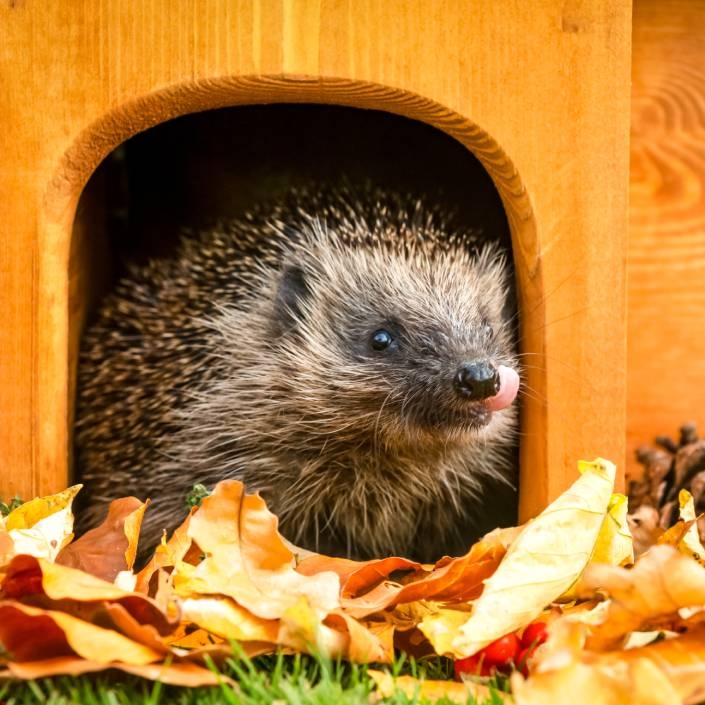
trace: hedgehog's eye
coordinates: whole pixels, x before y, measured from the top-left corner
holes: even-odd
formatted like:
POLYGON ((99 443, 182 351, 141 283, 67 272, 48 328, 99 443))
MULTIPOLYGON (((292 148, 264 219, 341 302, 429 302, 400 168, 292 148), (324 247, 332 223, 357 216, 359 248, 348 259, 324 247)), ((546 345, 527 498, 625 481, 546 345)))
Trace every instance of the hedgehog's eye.
POLYGON ((390 332, 384 329, 379 329, 373 333, 370 340, 371 346, 375 351, 382 351, 388 349, 394 341, 394 339, 390 332))

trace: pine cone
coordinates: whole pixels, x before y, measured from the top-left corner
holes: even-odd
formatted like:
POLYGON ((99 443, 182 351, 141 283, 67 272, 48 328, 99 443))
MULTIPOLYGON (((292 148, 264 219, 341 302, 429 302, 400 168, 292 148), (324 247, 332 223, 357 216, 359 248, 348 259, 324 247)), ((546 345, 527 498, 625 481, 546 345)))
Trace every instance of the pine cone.
POLYGON ((656 447, 642 446, 637 449, 636 456, 644 471, 641 479, 630 481, 628 491, 630 522, 635 541, 635 550, 639 553, 655 543, 657 530, 664 530, 675 524, 679 516, 678 494, 683 488, 693 495, 701 542, 705 542, 705 516, 701 516, 705 510, 705 439, 699 439, 695 423, 689 423, 681 426, 679 439, 675 441, 666 435, 655 438, 656 447))

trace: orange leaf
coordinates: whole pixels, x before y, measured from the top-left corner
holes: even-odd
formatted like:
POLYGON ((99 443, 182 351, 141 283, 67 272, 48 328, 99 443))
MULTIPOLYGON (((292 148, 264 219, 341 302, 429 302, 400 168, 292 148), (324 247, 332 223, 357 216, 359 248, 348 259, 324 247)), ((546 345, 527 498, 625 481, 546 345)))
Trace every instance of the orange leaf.
POLYGON ((168 540, 163 539, 161 544, 156 549, 151 559, 136 576, 135 591, 153 595, 154 593, 151 587, 154 575, 159 573, 162 568, 171 568, 179 563, 184 562, 195 565, 200 561, 201 551, 193 542, 188 532, 191 518, 197 508, 193 508, 182 524, 178 526, 168 540))
POLYGON ((394 603, 409 602, 424 599, 448 603, 467 602, 477 598, 482 591, 484 580, 492 575, 506 553, 508 546, 521 531, 523 527, 512 527, 491 532, 471 547, 467 554, 461 557, 452 559, 448 558, 441 559, 430 574, 423 579, 404 586, 394 603))
POLYGON ((579 593, 584 596, 591 596, 597 591, 607 594, 610 598, 603 623, 594 627, 586 643, 588 649, 598 651, 619 647, 624 637, 632 631, 678 616, 678 610, 690 607, 701 607, 705 602, 705 569, 694 560, 676 551, 672 546, 654 546, 641 556, 631 570, 603 564, 595 564, 588 567, 579 586, 579 593))
POLYGON ((337 573, 341 579, 342 606, 348 614, 360 618, 399 604, 414 602, 424 599, 442 602, 466 602, 476 598, 482 591, 483 581, 492 574, 505 554, 508 545, 521 529, 519 528, 497 530, 490 533, 470 548, 466 555, 456 558, 444 557, 430 570, 408 559, 396 557, 360 562, 339 558, 331 558, 317 554, 304 559, 296 569, 303 574, 312 575, 321 570, 331 570, 337 573), (392 573, 401 570, 415 571, 404 578, 404 584, 389 579, 392 573))
MULTIPOLYGON (((195 663, 178 661, 170 664, 159 663, 136 665, 120 663, 112 663, 108 666, 136 676, 160 681, 167 684, 188 687, 215 686, 222 682, 233 683, 228 677, 213 672, 195 663)), ((6 671, 0 673, 0 678, 8 675, 25 680, 61 675, 78 675, 107 669, 105 663, 83 659, 76 656, 64 656, 50 659, 8 663, 6 671)))
POLYGON ((12 661, 28 661, 49 659, 55 657, 75 655, 73 650, 67 641, 64 632, 48 614, 44 614, 39 610, 28 608, 31 612, 26 612, 21 604, 8 601, 0 603, 0 643, 12 661))
POLYGON ((131 664, 141 664, 152 663, 161 659, 162 654, 147 646, 136 642, 114 631, 99 627, 67 614, 51 610, 44 610, 12 601, 0 602, 0 642, 11 655, 13 661, 25 661, 38 660, 56 656, 65 656, 74 653, 86 659, 109 664, 116 661, 131 664))
POLYGON ((579 661, 570 662, 562 669, 534 674, 525 680, 517 673, 512 674, 511 687, 516 705, 564 705, 567 701, 574 705, 680 705, 681 701, 672 685, 662 672, 647 660, 641 659, 633 661, 616 660, 611 663, 590 664, 579 661))
POLYGON ((302 575, 295 570, 293 554, 286 546, 277 532, 277 518, 268 511, 262 498, 257 495, 245 495, 242 483, 235 481, 223 481, 218 484, 213 493, 190 518, 188 534, 206 556, 196 567, 179 561, 173 573, 173 583, 176 594, 183 598, 217 594, 229 596, 253 614, 264 619, 277 619, 304 595, 322 616, 339 605, 339 579, 334 573, 324 572, 311 576, 302 575))
POLYGON ((20 599, 25 596, 35 594, 43 594, 55 603, 46 606, 75 614, 79 613, 84 616, 92 611, 79 607, 79 603, 100 603, 92 610, 93 618, 97 614, 105 611, 104 602, 118 602, 127 613, 138 623, 151 625, 161 634, 166 634, 174 629, 177 614, 165 614, 153 600, 146 596, 124 590, 106 581, 79 570, 29 556, 22 555, 14 557, 7 568, 7 573, 1 585, 5 598, 20 599))
POLYGON ((604 662, 622 660, 629 662, 647 658, 669 679, 683 703, 701 703, 705 698, 705 627, 701 626, 677 637, 663 640, 642 647, 615 652, 610 652, 600 657, 604 662))
POLYGON ((374 631, 365 625, 341 611, 327 615, 324 621, 325 625, 348 635, 347 647, 344 655, 348 660, 359 663, 391 663, 394 657, 393 646, 393 629, 385 628, 374 631))

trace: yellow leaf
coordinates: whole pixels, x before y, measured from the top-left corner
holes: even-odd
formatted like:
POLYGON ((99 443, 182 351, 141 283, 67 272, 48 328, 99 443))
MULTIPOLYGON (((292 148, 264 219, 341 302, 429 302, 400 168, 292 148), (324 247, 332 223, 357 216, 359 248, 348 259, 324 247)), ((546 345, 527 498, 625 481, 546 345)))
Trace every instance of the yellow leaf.
POLYGON ((511 545, 506 555, 494 573, 486 580, 483 592, 475 602, 471 616, 460 628, 449 653, 457 658, 472 655, 496 639, 527 624, 540 614, 545 607, 566 592, 580 576, 591 558, 610 502, 616 473, 615 466, 608 461, 599 459, 591 463, 581 461, 579 468, 582 474, 573 485, 553 502, 533 521, 528 524, 511 545))
POLYGON ((397 692, 403 692, 408 699, 418 698, 418 701, 433 702, 443 699, 455 703, 466 705, 470 697, 474 697, 478 702, 493 701, 491 702, 513 703, 511 695, 498 691, 494 691, 494 695, 487 686, 469 681, 465 682, 422 680, 409 676, 400 676, 394 677, 390 673, 369 669, 368 673, 374 681, 376 686, 375 701, 384 698, 393 698, 397 692))
POLYGON ((300 596, 296 603, 288 607, 282 615, 281 626, 278 638, 279 643, 286 646, 305 653, 317 653, 329 657, 334 658, 344 655, 347 649, 347 636, 339 631, 324 625, 318 613, 312 607, 306 597, 300 596))
POLYGON ((705 562, 705 551, 700 540, 696 516, 693 497, 687 490, 681 490, 679 494, 679 503, 680 519, 689 524, 688 529, 678 545, 679 550, 687 555, 692 556, 701 562, 705 562))
POLYGON ((74 498, 81 489, 82 485, 76 485, 56 494, 34 499, 24 503, 12 511, 5 519, 5 527, 7 531, 27 529, 31 528, 43 519, 70 506, 74 498))
POLYGON ((241 641, 254 641, 276 643, 279 626, 278 620, 267 620, 257 617, 231 599, 224 597, 186 598, 180 602, 182 622, 191 622, 219 637, 241 641))
POLYGON ((611 498, 607 512, 600 530, 590 562, 599 563, 606 563, 614 565, 624 565, 633 563, 634 559, 633 543, 627 520, 628 505, 627 498, 624 494, 614 493, 611 498))
POLYGON ((453 644, 461 628, 468 620, 468 612, 437 607, 428 614, 424 615, 418 626, 422 632, 431 643, 438 654, 454 654, 453 644))
POLYGON ((73 515, 71 511, 71 504, 82 485, 77 485, 56 494, 32 500, 21 505, 11 512, 5 519, 5 528, 14 545, 12 551, 15 555, 22 554, 45 558, 51 561, 55 560, 61 549, 69 543, 73 536, 73 515))

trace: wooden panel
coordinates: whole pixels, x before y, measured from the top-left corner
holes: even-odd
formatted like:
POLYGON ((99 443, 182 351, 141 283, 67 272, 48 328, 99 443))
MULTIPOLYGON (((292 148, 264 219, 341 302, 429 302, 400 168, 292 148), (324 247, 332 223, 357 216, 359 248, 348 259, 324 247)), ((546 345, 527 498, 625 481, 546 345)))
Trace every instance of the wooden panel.
POLYGON ((496 180, 512 224, 518 273, 528 388, 523 409, 521 514, 525 517, 539 509, 574 477, 576 459, 601 454, 622 462, 625 397, 624 278, 629 93, 630 0, 537 0, 533 2, 466 0, 373 1, 347 0, 226 0, 204 3, 193 0, 147 0, 139 3, 99 0, 44 2, 28 0, 0 4, 0 131, 4 167, 0 174, 0 192, 15 196, 0 200, 0 271, 3 276, 0 304, 7 318, 2 333, 0 452, 12 473, 0 477, 0 495, 18 489, 24 496, 57 488, 65 482, 67 446, 68 272, 71 227, 80 189, 102 157, 128 135, 177 114, 219 105, 284 100, 318 100, 394 111, 440 125, 476 152, 496 180))
POLYGON ((656 434, 674 433, 683 422, 694 419, 705 432, 705 278, 705 3, 688 0, 637 0, 634 10, 634 60, 633 64, 630 235, 628 270, 628 445, 629 471, 638 472, 633 451, 639 444, 651 441, 656 434))

